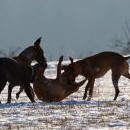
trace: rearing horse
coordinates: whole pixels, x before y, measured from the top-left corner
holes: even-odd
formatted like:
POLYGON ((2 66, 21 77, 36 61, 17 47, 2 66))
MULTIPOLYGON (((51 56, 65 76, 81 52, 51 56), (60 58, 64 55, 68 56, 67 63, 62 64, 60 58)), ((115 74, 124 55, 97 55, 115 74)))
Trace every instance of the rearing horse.
MULTIPOLYGON (((31 65, 32 60, 33 61, 37 61, 39 63, 44 63, 47 68, 47 64, 46 59, 44 56, 44 52, 42 48, 40 47, 41 37, 39 38, 35 41, 33 46, 30 46, 20 53, 17 57, 13 57, 13 59, 22 64, 27 65, 31 65)), ((10 103, 11 101, 11 93, 14 86, 13 84, 9 84, 8 89, 8 97, 7 102, 10 103)), ((20 86, 20 90, 19 91, 16 95, 17 100, 18 99, 20 94, 23 90, 23 88, 24 87, 20 86)), ((30 89, 33 95, 34 95, 33 89, 30 87, 30 89)))

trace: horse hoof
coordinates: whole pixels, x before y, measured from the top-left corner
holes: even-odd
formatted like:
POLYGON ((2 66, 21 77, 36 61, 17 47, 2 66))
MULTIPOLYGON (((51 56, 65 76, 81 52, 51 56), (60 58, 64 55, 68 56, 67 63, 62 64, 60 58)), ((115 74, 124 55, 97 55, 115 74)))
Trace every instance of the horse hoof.
POLYGON ((87 96, 85 94, 83 97, 83 100, 85 100, 87 96))
POLYGON ((16 95, 16 99, 18 100, 19 99, 19 95, 17 93, 16 95))
POLYGON ((92 97, 90 97, 92 96, 88 97, 87 101, 90 101, 92 97))
POLYGON ((7 100, 7 103, 11 103, 10 99, 8 102, 7 100))
POLYGON ((88 98, 87 101, 90 101, 92 99, 88 98))
POLYGON ((87 99, 85 98, 87 97, 83 97, 83 100, 87 99))

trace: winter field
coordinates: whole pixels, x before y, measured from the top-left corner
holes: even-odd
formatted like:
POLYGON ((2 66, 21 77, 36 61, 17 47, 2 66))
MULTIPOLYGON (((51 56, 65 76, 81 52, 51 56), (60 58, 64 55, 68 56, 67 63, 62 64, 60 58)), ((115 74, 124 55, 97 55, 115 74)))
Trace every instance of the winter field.
MULTIPOLYGON (((122 76, 119 83, 120 93, 117 101, 113 101, 114 95, 114 89, 112 85, 111 78, 111 72, 109 71, 105 76, 101 78, 96 80, 94 90, 93 98, 90 102, 82 100, 85 84, 75 93, 71 95, 67 98, 61 102, 57 102, 50 103, 42 102, 36 98, 36 103, 32 104, 23 91, 19 99, 20 100, 16 100, 15 95, 19 88, 18 86, 13 89, 12 96, 12 104, 6 104, 7 96, 7 85, 0 95, 1 104, 0 105, 0 130, 96 130, 125 130, 130 129, 130 81, 122 76)), ((56 68, 57 62, 48 62, 48 68, 45 73, 46 77, 55 78, 56 74, 56 68)), ((83 79, 80 75, 77 79, 77 82, 83 79)))

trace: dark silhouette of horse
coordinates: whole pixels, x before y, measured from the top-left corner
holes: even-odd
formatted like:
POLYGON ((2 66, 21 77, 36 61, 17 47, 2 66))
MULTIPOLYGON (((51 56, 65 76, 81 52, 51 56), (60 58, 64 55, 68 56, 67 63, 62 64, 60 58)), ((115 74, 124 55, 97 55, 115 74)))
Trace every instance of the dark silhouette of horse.
POLYGON ((85 100, 87 96, 87 92, 89 89, 89 95, 88 100, 91 100, 93 92, 93 88, 94 84, 96 78, 99 78, 103 76, 109 70, 113 71, 112 72, 112 80, 115 90, 115 95, 114 100, 116 100, 118 96, 119 93, 118 82, 120 78, 120 76, 123 76, 129 79, 130 79, 129 68, 128 63, 125 61, 130 58, 130 56, 126 57, 124 57, 121 55, 117 53, 111 52, 101 52, 101 53, 88 57, 84 59, 73 62, 73 60, 74 59, 70 58, 71 62, 72 63, 67 66, 63 66, 62 68, 63 68, 65 72, 64 73, 68 76, 66 76, 68 81, 74 80, 78 75, 81 75, 85 77, 88 81, 87 86, 86 86, 84 95, 83 99, 85 100))
POLYGON ((33 46, 30 46, 28 47, 20 53, 17 57, 13 57, 13 59, 14 59, 18 62, 22 64, 29 65, 30 65, 32 61, 37 61, 39 63, 46 63, 46 58, 44 56, 44 52, 42 48, 40 47, 41 37, 39 38, 35 41, 33 46))
MULTIPOLYGON (((25 92, 31 101, 31 102, 35 102, 32 94, 30 88, 30 83, 34 81, 35 77, 35 75, 33 67, 24 65, 19 63, 16 61, 12 59, 8 58, 0 58, 0 93, 3 90, 7 82, 7 81, 11 84, 9 85, 14 87, 14 86, 18 85, 22 86, 25 91, 25 92)), ((10 91, 8 96, 11 97, 11 93, 10 93, 11 91, 9 87, 9 91, 10 91)), ((11 99, 8 100, 11 101, 11 99)))
MULTIPOLYGON (((39 67, 37 70, 35 84, 34 82, 33 88, 35 93, 38 98, 39 99, 43 101, 50 102, 56 101, 57 102, 62 100, 71 94, 77 91, 81 85, 82 86, 85 82, 87 80, 84 80, 78 83, 74 82, 68 84, 65 79, 66 79, 64 74, 63 76, 61 73, 61 64, 63 60, 63 55, 61 58, 60 56, 59 62, 57 68, 57 75, 56 79, 50 79, 46 78, 43 74, 45 69, 44 67, 39 67)), ((40 66, 40 64, 37 65, 40 66)))
MULTIPOLYGON (((33 46, 30 46, 20 53, 17 57, 13 57, 13 59, 17 61, 18 63, 26 65, 31 65, 31 62, 35 60, 36 61, 39 63, 44 63, 44 66, 48 67, 47 66, 46 58, 44 56, 44 52, 42 48, 40 47, 41 37, 39 38, 35 41, 33 46)), ((9 84, 8 89, 8 97, 7 102, 10 103, 11 101, 11 93, 14 86, 13 84, 9 84)), ((19 91, 16 95, 17 100, 19 98, 19 94, 23 91, 23 86, 20 86, 20 90, 19 91)), ((30 85, 30 89, 33 96, 34 96, 34 93, 32 88, 31 87, 30 85)))

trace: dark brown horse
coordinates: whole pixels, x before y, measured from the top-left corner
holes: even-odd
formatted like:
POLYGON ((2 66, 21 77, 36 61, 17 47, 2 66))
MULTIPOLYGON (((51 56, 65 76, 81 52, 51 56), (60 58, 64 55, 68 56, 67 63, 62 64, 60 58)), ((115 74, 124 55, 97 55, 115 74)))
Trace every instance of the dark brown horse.
MULTIPOLYGON (((34 81, 35 77, 34 78, 35 74, 34 72, 33 74, 33 67, 24 65, 19 63, 16 61, 12 59, 8 58, 0 58, 0 93, 3 90, 7 82, 7 80, 10 84, 10 86, 14 86, 13 87, 17 85, 21 85, 25 91, 25 92, 31 101, 31 102, 35 102, 32 94, 30 88, 30 83, 34 81)), ((8 95, 11 96, 11 95, 12 94, 8 95)))
MULTIPOLYGON (((44 52, 40 46, 41 38, 41 37, 39 38, 35 41, 33 46, 30 46, 23 51, 16 57, 12 58, 15 60, 19 63, 26 65, 31 65, 32 60, 33 61, 37 61, 39 63, 45 63, 43 64, 47 66, 46 59, 44 56, 44 52)), ((13 84, 9 84, 8 89, 8 97, 7 102, 10 103, 11 101, 11 95, 12 89, 14 86, 13 84)), ((21 86, 20 85, 20 89, 19 91, 16 95, 17 100, 19 98, 19 94, 23 91, 23 87, 21 86)), ((32 93, 32 95, 34 95, 33 91, 30 85, 30 89, 32 93)))
POLYGON ((44 52, 42 48, 40 47, 41 37, 39 38, 35 41, 33 46, 30 46, 21 52, 18 56, 13 58, 14 59, 18 62, 22 64, 29 65, 31 65, 32 61, 37 61, 39 63, 44 63, 42 62, 46 63, 46 58, 44 56, 44 52))
MULTIPOLYGON (((39 67, 39 71, 37 68, 36 80, 34 81, 36 81, 33 86, 34 90, 35 93, 38 98, 39 99, 43 101, 50 102, 56 101, 57 102, 62 100, 71 94, 77 91, 81 85, 82 86, 85 82, 87 80, 84 80, 78 83, 75 82, 71 83, 66 83, 65 76, 64 74, 64 77, 61 73, 61 62, 63 61, 63 57, 60 57, 59 62, 57 68, 57 75, 56 79, 49 79, 44 76, 43 75, 45 68, 43 67, 39 67)), ((38 66, 40 66, 39 63, 38 66)))
POLYGON ((70 58, 71 62, 72 63, 67 66, 63 66, 63 68, 65 71, 64 73, 67 75, 68 81, 74 80, 78 75, 81 75, 85 77, 88 81, 87 86, 86 86, 84 95, 83 99, 86 99, 87 95, 87 91, 89 90, 89 95, 88 100, 91 100, 92 96, 94 83, 96 78, 99 78, 103 76, 109 70, 113 71, 112 72, 112 80, 115 90, 115 95, 114 99, 115 101, 118 96, 119 92, 118 83, 120 76, 123 76, 129 79, 130 79, 129 68, 128 63, 125 61, 130 58, 130 56, 126 57, 124 57, 121 55, 117 53, 111 52, 101 52, 101 53, 94 55, 78 61, 75 62, 74 63, 72 58, 70 58))

